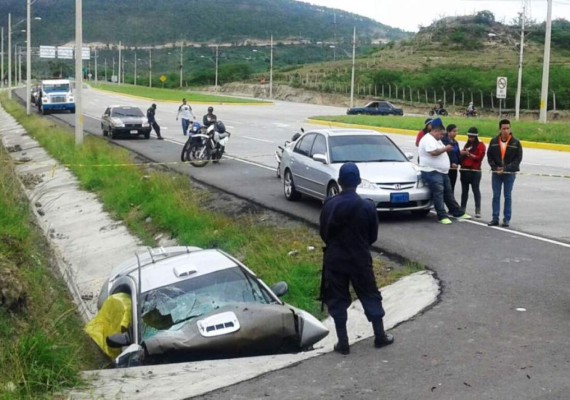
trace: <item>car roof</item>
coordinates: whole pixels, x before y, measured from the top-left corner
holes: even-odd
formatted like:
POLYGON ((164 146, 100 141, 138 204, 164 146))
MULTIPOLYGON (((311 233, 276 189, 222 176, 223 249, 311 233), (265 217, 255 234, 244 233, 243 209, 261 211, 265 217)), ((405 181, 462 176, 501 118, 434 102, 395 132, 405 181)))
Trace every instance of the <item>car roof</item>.
POLYGON ((59 84, 70 83, 70 81, 68 80, 63 79, 60 79, 56 80, 42 80, 42 84, 59 84))
MULTIPOLYGON (((220 250, 216 249, 202 249, 194 247, 171 247, 162 252, 154 253, 150 252, 142 254, 139 258, 141 266, 141 278, 142 284, 140 289, 142 293, 184 280, 239 266, 237 261, 220 250)), ((136 256, 122 264, 113 271, 116 275, 129 275, 138 282, 138 264, 136 256)), ((248 269, 249 273, 255 274, 248 269)))
POLYGON ((111 105, 107 107, 113 109, 117 108, 132 109, 138 108, 139 109, 141 108, 137 106, 127 105, 111 105))
POLYGON ((326 136, 354 136, 358 135, 360 136, 375 135, 386 136, 382 133, 377 131, 372 130, 358 129, 318 129, 314 130, 311 130, 304 135, 311 133, 318 133, 322 134, 326 136))

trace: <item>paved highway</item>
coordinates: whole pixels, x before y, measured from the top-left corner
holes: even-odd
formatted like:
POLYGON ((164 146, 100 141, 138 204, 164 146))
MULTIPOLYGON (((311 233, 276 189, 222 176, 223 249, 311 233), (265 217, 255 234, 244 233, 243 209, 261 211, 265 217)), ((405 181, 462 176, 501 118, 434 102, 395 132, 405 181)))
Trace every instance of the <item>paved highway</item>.
MULTIPOLYGON (((430 310, 393 330, 397 343, 393 346, 379 350, 372 349, 372 341, 363 341, 354 346, 350 356, 344 357, 333 353, 206 395, 204 399, 323 399, 338 398, 379 399, 553 399, 570 398, 568 375, 570 360, 567 335, 570 317, 570 270, 568 264, 570 253, 569 217, 565 210, 566 200, 570 194, 568 179, 520 175, 515 183, 512 229, 490 228, 479 222, 462 222, 447 226, 436 224, 434 216, 419 218, 403 215, 381 216, 380 238, 375 245, 385 252, 420 262, 435 271, 442 284, 441 301, 430 310)), ((271 106, 215 106, 215 112, 233 134, 228 147, 229 158, 201 169, 182 164, 173 167, 199 181, 316 225, 320 206, 316 201, 287 202, 283 197, 281 182, 275 178, 273 153, 277 145, 287 139, 302 125, 308 129, 304 119, 310 115, 344 113, 340 108, 279 102, 271 106)), ((167 141, 121 140, 120 144, 158 162, 177 161, 184 138, 175 119, 176 104, 158 103, 157 117, 167 141)), ((522 167, 524 173, 545 173, 570 175, 570 154, 527 149, 522 167)), ((107 104, 128 102, 146 108, 152 102, 130 99, 85 89, 86 131, 101 135, 97 120, 107 104)), ((482 182, 485 217, 490 215, 490 179, 487 175, 482 182)), ((406 151, 416 151, 411 137, 390 135, 406 151)), ((198 117, 205 113, 207 105, 198 105, 193 107, 198 117)), ((73 122, 72 115, 53 116, 73 122)))

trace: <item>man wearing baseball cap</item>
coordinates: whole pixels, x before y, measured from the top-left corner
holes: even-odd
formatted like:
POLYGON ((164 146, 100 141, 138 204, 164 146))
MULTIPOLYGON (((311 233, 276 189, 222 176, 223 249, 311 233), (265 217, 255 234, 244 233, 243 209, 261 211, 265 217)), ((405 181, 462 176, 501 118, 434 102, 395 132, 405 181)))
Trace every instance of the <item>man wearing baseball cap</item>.
POLYGON ((441 141, 444 128, 441 118, 434 118, 431 123, 432 130, 422 138, 419 144, 419 153, 421 176, 425 184, 429 187, 436 212, 440 223, 446 225, 451 224, 452 222, 446 210, 445 206, 447 206, 451 215, 458 219, 471 219, 470 215, 466 214, 456 201, 453 194, 450 180, 448 174, 450 166, 450 162, 447 152, 453 150, 451 145, 445 146, 441 141))

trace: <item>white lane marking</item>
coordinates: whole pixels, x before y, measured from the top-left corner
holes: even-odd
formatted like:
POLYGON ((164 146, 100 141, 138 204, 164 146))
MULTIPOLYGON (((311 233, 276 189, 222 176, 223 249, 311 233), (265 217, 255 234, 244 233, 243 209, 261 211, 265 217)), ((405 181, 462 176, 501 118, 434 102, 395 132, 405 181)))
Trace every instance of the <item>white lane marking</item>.
POLYGON ((291 125, 284 123, 274 122, 273 125, 280 128, 287 128, 291 125))
POLYGON ((243 138, 249 139, 251 140, 263 142, 268 143, 274 143, 273 141, 262 139, 246 136, 240 136, 243 138))
POLYGON ((223 157, 251 165, 266 169, 271 171, 275 171, 276 167, 272 167, 252 161, 247 160, 233 156, 230 156, 226 154, 225 153, 223 157))
POLYGON ((535 235, 517 231, 511 229, 499 227, 488 227, 486 223, 476 221, 472 220, 463 220, 461 221, 474 224, 487 227, 487 228, 499 230, 513 234, 544 242, 556 245, 563 247, 570 248, 570 244, 542 237, 535 235))

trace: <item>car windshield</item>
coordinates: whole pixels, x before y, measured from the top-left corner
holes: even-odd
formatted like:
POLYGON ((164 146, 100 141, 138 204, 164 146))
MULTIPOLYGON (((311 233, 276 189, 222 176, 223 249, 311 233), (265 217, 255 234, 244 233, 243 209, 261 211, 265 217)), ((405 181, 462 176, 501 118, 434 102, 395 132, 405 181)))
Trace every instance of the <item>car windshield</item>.
POLYGON ((259 283, 257 279, 238 267, 233 267, 186 280, 151 290, 142 294, 141 306, 142 326, 142 332, 143 340, 151 337, 161 330, 177 330, 186 322, 209 313, 226 305, 238 303, 257 303, 266 304, 275 303, 274 299, 264 287, 259 283))
POLYGON ((331 160, 332 163, 358 162, 404 162, 408 161, 406 157, 392 141, 388 137, 381 135, 349 135, 344 136, 330 136, 329 141, 331 160))
POLYGON ((54 92, 69 92, 69 84, 65 83, 66 84, 44 84, 43 87, 43 91, 47 93, 54 92))
POLYGON ((122 107, 120 108, 114 108, 111 113, 111 117, 143 117, 144 115, 140 109, 139 108, 129 107, 122 107))

